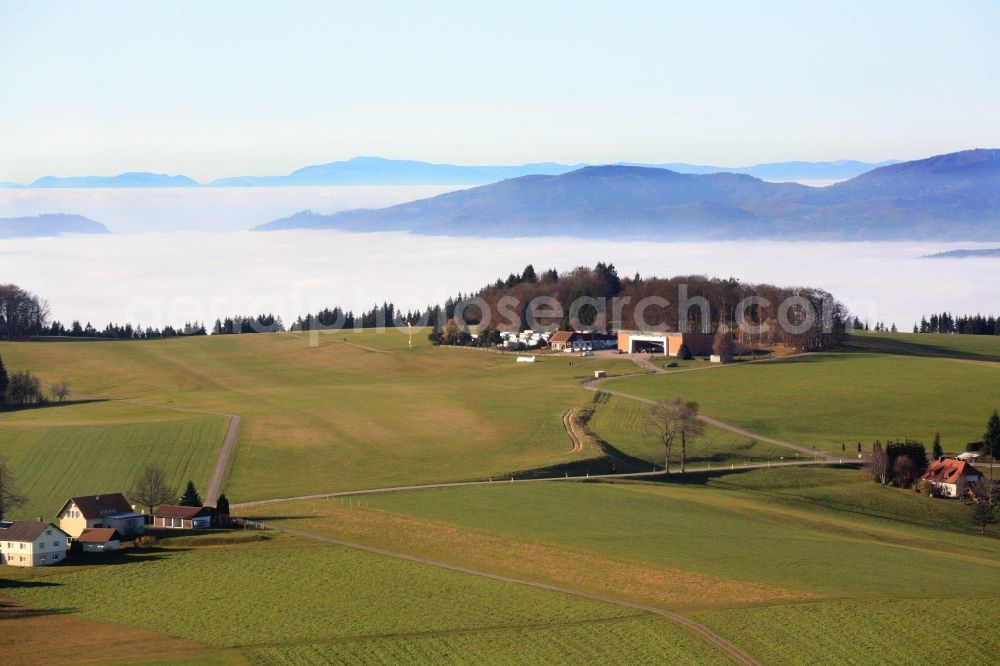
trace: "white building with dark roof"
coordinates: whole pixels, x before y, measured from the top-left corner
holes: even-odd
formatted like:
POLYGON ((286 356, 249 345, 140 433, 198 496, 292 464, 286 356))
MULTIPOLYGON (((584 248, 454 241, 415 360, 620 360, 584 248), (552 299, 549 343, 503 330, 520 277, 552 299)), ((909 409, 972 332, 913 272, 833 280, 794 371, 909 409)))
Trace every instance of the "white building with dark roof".
POLYGON ((69 535, 54 525, 40 521, 0 521, 0 564, 23 567, 44 566, 57 563, 65 559, 69 544, 69 535))

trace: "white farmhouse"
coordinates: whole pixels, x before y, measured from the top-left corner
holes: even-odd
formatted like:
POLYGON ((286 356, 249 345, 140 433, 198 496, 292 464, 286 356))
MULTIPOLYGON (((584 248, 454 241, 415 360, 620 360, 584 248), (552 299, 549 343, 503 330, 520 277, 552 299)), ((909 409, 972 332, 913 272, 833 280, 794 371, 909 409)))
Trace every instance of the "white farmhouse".
POLYGON ((69 542, 67 534, 54 525, 40 521, 0 521, 0 564, 23 567, 43 566, 53 564, 65 559, 69 542))
POLYGON ((980 480, 983 476, 976 469, 963 460, 943 458, 932 462, 921 478, 931 484, 939 490, 941 494, 947 497, 960 497, 965 495, 969 487, 980 480))

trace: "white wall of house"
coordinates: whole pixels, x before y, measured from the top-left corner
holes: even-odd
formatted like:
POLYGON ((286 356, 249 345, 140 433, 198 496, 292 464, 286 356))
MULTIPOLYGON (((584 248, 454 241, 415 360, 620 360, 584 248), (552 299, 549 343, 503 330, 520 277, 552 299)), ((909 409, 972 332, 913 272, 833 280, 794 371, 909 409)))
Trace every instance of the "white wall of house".
POLYGON ((68 541, 65 535, 54 527, 50 527, 33 541, 12 541, 4 540, 0 541, 0 563, 11 566, 29 567, 34 566, 43 566, 56 563, 65 559, 68 547, 68 541))

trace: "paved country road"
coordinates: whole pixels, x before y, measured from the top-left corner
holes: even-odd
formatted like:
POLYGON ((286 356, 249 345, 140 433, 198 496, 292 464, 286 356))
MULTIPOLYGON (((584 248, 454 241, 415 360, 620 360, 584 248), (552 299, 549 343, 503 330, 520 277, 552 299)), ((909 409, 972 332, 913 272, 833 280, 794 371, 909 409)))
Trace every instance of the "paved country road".
POLYGON ((682 615, 652 606, 551 584, 500 575, 426 558, 388 550, 359 543, 341 540, 320 534, 281 527, 270 523, 261 523, 265 528, 304 538, 362 551, 382 556, 405 560, 450 571, 506 583, 520 585, 565 594, 600 602, 639 610, 665 618, 688 629, 724 652, 738 662, 750 666, 760 666, 760 662, 744 650, 715 633, 707 627, 682 615))

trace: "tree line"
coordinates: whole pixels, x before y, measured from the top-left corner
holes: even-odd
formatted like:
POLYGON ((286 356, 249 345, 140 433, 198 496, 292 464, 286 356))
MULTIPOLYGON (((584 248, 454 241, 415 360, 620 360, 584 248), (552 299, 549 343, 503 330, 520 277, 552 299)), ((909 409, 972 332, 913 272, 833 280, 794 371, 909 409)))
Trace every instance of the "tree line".
POLYGON ((206 335, 206 330, 204 324, 200 322, 187 322, 182 326, 175 327, 168 325, 161 328, 133 326, 129 323, 122 325, 114 323, 109 323, 102 329, 97 329, 89 322, 82 326, 79 320, 74 320, 68 328, 58 321, 53 321, 50 325, 41 327, 39 336, 106 339, 133 340, 159 339, 200 335, 206 335))
POLYGON ((47 302, 36 295, 13 284, 0 284, 0 338, 11 340, 40 335, 49 317, 49 307, 47 302))
POLYGON ((946 312, 922 317, 920 323, 914 325, 913 332, 920 333, 959 334, 982 335, 1000 335, 1000 317, 991 315, 985 316, 980 314, 955 316, 946 312))
POLYGON ((64 380, 56 382, 49 387, 48 394, 44 389, 40 379, 27 370, 9 372, 1 355, 0 358, 0 410, 45 404, 51 401, 63 403, 71 393, 69 382, 64 380))
POLYGON ((280 316, 268 313, 254 316, 235 316, 222 319, 216 319, 212 329, 213 335, 285 332, 285 328, 280 316))

